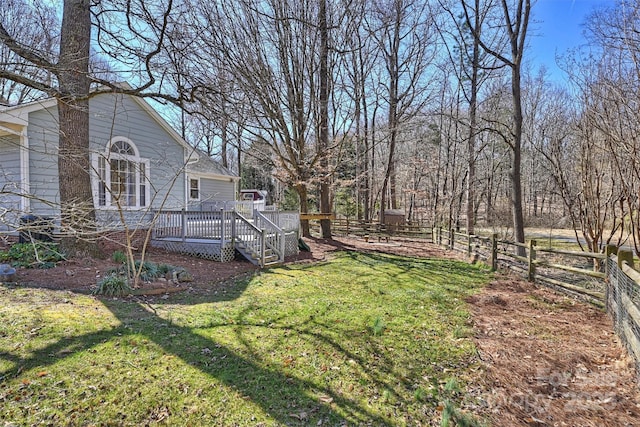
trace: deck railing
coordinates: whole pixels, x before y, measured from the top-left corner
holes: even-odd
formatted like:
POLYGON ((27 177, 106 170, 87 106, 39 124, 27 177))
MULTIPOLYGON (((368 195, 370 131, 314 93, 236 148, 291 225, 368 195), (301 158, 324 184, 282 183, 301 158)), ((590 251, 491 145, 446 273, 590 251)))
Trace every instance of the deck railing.
MULTIPOLYGON (((253 211, 251 220, 239 212, 221 209, 214 211, 172 211, 164 210, 155 212, 155 219, 153 230, 152 239, 161 240, 179 240, 183 242, 190 240, 210 240, 220 242, 221 245, 236 249, 262 266, 271 262, 284 262, 285 257, 292 246, 297 250, 297 241, 299 222, 299 216, 297 212, 287 212, 267 211, 263 212, 253 211)), ((238 206, 242 206, 247 202, 239 202, 238 206)))
POLYGON ((254 214, 254 223, 257 228, 263 231, 263 234, 265 249, 270 249, 280 262, 284 262, 285 254, 285 231, 269 219, 264 213, 256 211, 254 214))
POLYGON ((163 210, 157 212, 153 233, 153 238, 179 238, 183 240, 190 238, 198 238, 219 240, 222 242, 231 240, 231 224, 232 212, 222 210, 216 211, 171 211, 163 210))
POLYGON ((243 216, 235 212, 231 212, 234 219, 231 223, 232 229, 232 233, 235 243, 243 246, 245 251, 253 255, 258 259, 259 265, 264 266, 265 250, 265 231, 259 228, 243 216))
POLYGON ((300 227, 300 216, 298 212, 288 211, 263 211, 259 213, 264 217, 267 218, 274 224, 279 228, 286 232, 294 231, 298 231, 300 227))
POLYGON ((264 210, 265 206, 265 201, 203 201, 200 205, 201 211, 217 211, 221 210, 230 211, 235 211, 245 217, 251 219, 255 210, 264 210))

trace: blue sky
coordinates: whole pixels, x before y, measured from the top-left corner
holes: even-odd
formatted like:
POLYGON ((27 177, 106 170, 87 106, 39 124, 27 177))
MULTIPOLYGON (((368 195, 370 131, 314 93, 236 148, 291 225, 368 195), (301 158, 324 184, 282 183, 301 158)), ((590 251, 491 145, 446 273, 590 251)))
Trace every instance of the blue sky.
POLYGON ((533 6, 533 18, 531 30, 528 35, 530 47, 528 54, 528 59, 536 68, 544 64, 552 78, 559 82, 564 80, 563 73, 556 65, 555 54, 563 54, 569 49, 585 43, 582 33, 582 24, 585 18, 594 8, 614 4, 614 0, 538 0, 533 6))

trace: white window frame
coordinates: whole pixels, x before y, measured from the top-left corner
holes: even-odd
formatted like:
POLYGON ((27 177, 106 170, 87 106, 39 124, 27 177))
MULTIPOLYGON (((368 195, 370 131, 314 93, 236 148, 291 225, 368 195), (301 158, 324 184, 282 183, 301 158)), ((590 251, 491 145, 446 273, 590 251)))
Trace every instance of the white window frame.
POLYGON ((106 146, 104 151, 100 153, 94 153, 92 156, 92 165, 94 173, 92 175, 92 182, 94 201, 94 206, 98 209, 102 209, 113 210, 118 209, 118 205, 112 199, 112 193, 109 188, 111 184, 111 160, 124 160, 130 162, 134 165, 135 204, 129 205, 121 204, 120 208, 124 210, 135 210, 146 209, 150 207, 150 159, 141 158, 138 148, 129 138, 118 136, 111 139, 106 146), (115 153, 111 151, 111 147, 118 142, 123 142, 129 145, 133 149, 134 155, 127 154, 115 153), (141 206, 141 187, 144 186, 144 196, 145 204, 141 206), (101 184, 104 184, 104 204, 101 203, 101 184), (141 172, 141 164, 144 169, 144 176, 141 172))
POLYGON ((201 199, 201 195, 202 191, 201 186, 201 178, 196 176, 188 176, 188 196, 190 201, 200 201, 201 199), (191 181, 197 181, 197 190, 198 194, 197 198, 193 198, 191 194, 192 187, 191 186, 191 181))

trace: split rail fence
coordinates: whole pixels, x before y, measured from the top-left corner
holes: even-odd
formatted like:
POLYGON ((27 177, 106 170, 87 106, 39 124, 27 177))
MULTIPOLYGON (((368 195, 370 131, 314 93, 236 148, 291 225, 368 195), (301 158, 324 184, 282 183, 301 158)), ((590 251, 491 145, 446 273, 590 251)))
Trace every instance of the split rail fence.
POLYGON ((525 244, 499 239, 496 233, 490 237, 477 236, 436 227, 433 232, 433 242, 453 250, 464 251, 471 257, 483 258, 494 270, 500 266, 509 268, 525 274, 528 280, 542 282, 569 293, 578 295, 606 309, 612 317, 617 334, 635 361, 637 371, 640 376, 640 273, 634 269, 634 257, 632 252, 619 249, 614 246, 606 246, 604 253, 597 253, 565 250, 540 246, 534 239, 525 244))
POLYGON ((498 238, 497 234, 487 237, 441 228, 433 228, 415 224, 411 225, 403 224, 388 225, 341 218, 332 221, 332 231, 337 235, 351 235, 360 236, 368 240, 375 238, 388 240, 392 236, 407 238, 419 238, 458 251, 466 253, 470 258, 479 259, 485 262, 494 270, 500 267, 514 270, 525 276, 530 281, 540 282, 564 292, 578 296, 606 309, 612 317, 617 334, 635 360, 637 371, 640 376, 640 273, 634 269, 634 260, 633 253, 608 245, 603 253, 598 253, 567 250, 540 245, 536 240, 520 243, 498 238))

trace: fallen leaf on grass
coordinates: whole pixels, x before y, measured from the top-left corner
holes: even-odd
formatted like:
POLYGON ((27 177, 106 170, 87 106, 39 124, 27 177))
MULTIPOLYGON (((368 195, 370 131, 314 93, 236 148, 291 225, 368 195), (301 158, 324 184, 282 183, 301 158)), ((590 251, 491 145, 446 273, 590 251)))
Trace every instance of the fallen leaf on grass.
POLYGON ((329 396, 324 395, 320 395, 319 398, 320 401, 324 403, 331 403, 333 402, 333 398, 329 396))
POLYGON ((289 367, 294 362, 294 358, 292 356, 288 356, 283 359, 283 363, 284 367, 289 367))
POLYGON ((291 416, 289 417, 295 418, 301 421, 304 421, 308 419, 308 414, 305 412, 301 412, 297 414, 292 413, 288 415, 291 416))

